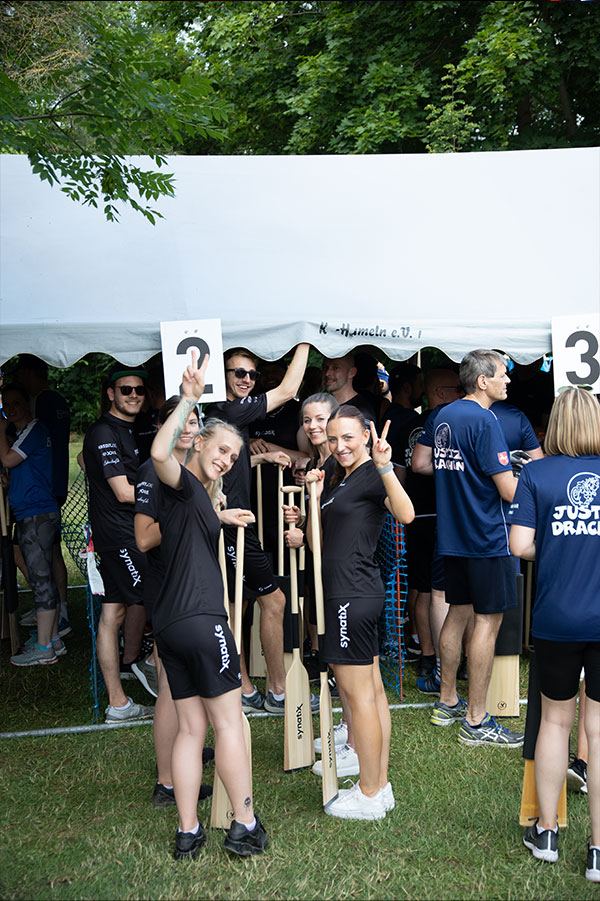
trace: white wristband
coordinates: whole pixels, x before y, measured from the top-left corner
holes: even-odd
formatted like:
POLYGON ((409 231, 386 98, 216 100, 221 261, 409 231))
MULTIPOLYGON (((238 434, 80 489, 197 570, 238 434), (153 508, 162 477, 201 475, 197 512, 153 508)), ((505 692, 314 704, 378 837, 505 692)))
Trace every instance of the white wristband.
POLYGON ((380 475, 382 475, 390 472, 393 471, 393 464, 394 463, 390 462, 388 464, 382 467, 377 467, 377 469, 380 475))

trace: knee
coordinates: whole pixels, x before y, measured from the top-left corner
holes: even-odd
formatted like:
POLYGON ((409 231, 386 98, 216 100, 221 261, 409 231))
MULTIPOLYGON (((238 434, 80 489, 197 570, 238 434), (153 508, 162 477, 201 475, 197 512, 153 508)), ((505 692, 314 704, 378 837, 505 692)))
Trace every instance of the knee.
POLYGON ((285 596, 281 590, 282 589, 277 589, 270 594, 259 598, 259 603, 261 610, 261 614, 282 617, 285 606, 285 596))

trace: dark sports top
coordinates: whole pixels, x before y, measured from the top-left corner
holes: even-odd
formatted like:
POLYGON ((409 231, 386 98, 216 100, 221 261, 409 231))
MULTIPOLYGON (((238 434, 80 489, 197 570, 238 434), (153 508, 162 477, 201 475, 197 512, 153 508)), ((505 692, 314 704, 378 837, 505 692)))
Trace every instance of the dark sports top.
POLYGON ((528 463, 522 470, 514 499, 508 514, 508 522, 536 529, 536 591, 532 617, 532 633, 535 637, 552 641, 600 641, 600 568, 598 564, 600 553, 600 456, 551 456, 528 463))
POLYGON ((134 505, 119 502, 107 480, 114 476, 125 475, 130 484, 134 486, 139 462, 138 450, 131 424, 107 412, 88 429, 83 443, 83 455, 89 487, 89 515, 92 528, 94 547, 98 551, 135 545, 133 519, 134 505))
POLYGON ((384 414, 384 420, 390 420, 390 426, 387 435, 387 440, 392 448, 392 461, 400 465, 405 466, 404 457, 404 445, 406 430, 413 422, 417 420, 418 415, 414 409, 410 408, 406 408, 396 403, 391 403, 384 414))
POLYGON ((499 421, 508 443, 509 451, 518 450, 529 451, 539 448, 539 442, 531 424, 523 412, 516 407, 503 401, 498 401, 491 405, 490 410, 495 414, 499 421))
POLYGON ((430 416, 430 411, 426 411, 408 418, 408 425, 398 432, 396 441, 397 455, 395 462, 406 468, 406 476, 405 489, 413 504, 416 517, 425 516, 435 517, 436 512, 435 483, 433 476, 414 473, 411 468, 412 455, 415 445, 419 440, 424 430, 425 424, 430 416))
POLYGON ((69 460, 69 446, 71 415, 69 406, 65 398, 56 391, 49 389, 44 389, 35 397, 35 404, 34 417, 45 425, 50 433, 52 445, 52 460, 53 464, 52 477, 52 485, 55 496, 61 499, 65 498, 68 492, 69 460))
POLYGON ((22 458, 22 462, 10 470, 10 480, 8 494, 10 505, 16 521, 40 514, 58 511, 58 505, 52 484, 52 449, 50 435, 47 428, 41 423, 33 419, 17 434, 11 449, 22 458))
POLYGON ((386 490, 373 462, 370 458, 347 476, 338 484, 325 490, 321 500, 321 515, 323 531, 322 563, 324 595, 326 600, 335 600, 347 598, 385 596, 379 568, 373 559, 387 511, 385 506, 386 490))
POLYGON ((250 509, 251 461, 249 443, 249 427, 258 421, 264 420, 267 414, 267 399, 266 394, 260 394, 209 405, 204 411, 205 418, 214 417, 235 425, 241 433, 244 439, 244 445, 238 458, 229 472, 223 478, 223 491, 227 498, 227 505, 229 509, 235 508, 250 509))
POLYGON ((417 443, 433 446, 433 461, 435 480, 438 536, 438 548, 441 555, 481 558, 510 555, 507 524, 501 499, 491 475, 502 472, 512 472, 507 442, 496 416, 475 401, 462 398, 434 411, 417 443))
POLYGON ((198 614, 224 615, 224 594, 222 578, 218 560, 218 545, 220 530, 220 523, 205 489, 199 480, 182 465, 180 489, 174 489, 165 484, 161 484, 160 525, 162 535, 161 554, 166 566, 164 579, 154 606, 152 617, 153 630, 156 634, 175 622, 198 614))
POLYGON ((250 438, 261 438, 265 441, 288 449, 297 450, 297 433, 299 425, 300 404, 295 400, 291 400, 267 413, 264 419, 253 424, 249 429, 250 438))
MULTIPOLYGON (((143 514, 150 517, 158 523, 162 484, 156 474, 152 459, 148 459, 139 467, 136 476, 134 514, 143 514)), ((148 564, 148 572, 143 584, 145 601, 154 602, 163 579, 165 571, 165 567, 162 562, 160 544, 146 552, 146 557, 148 564)))

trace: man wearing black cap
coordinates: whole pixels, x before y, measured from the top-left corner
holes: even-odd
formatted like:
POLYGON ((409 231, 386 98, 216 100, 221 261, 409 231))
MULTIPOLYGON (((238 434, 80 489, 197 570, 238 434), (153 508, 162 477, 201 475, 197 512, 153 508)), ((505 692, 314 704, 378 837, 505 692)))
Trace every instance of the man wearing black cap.
POLYGON ((115 364, 109 372, 107 393, 111 408, 87 430, 83 447, 83 458, 89 485, 89 514, 95 550, 101 555, 100 570, 105 590, 97 637, 97 655, 109 696, 109 706, 106 710, 106 721, 111 722, 152 717, 154 709, 136 704, 125 695, 121 683, 122 667, 129 667, 139 654, 145 621, 142 591, 145 565, 144 556, 137 549, 134 532, 135 477, 139 462, 138 449, 133 431, 134 420, 142 405, 145 393, 145 371, 115 364), (124 633, 123 666, 119 661, 118 632, 127 615, 124 633))

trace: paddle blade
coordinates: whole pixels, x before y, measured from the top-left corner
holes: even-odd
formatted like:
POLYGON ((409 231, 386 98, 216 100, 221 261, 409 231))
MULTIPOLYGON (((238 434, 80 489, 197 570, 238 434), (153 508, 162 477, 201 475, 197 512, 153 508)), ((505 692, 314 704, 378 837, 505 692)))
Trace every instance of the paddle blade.
POLYGON ((310 702, 310 689, 308 675, 296 649, 294 653, 292 663, 286 675, 285 692, 284 770, 287 772, 311 766, 315 761, 314 748, 312 714, 310 702))

